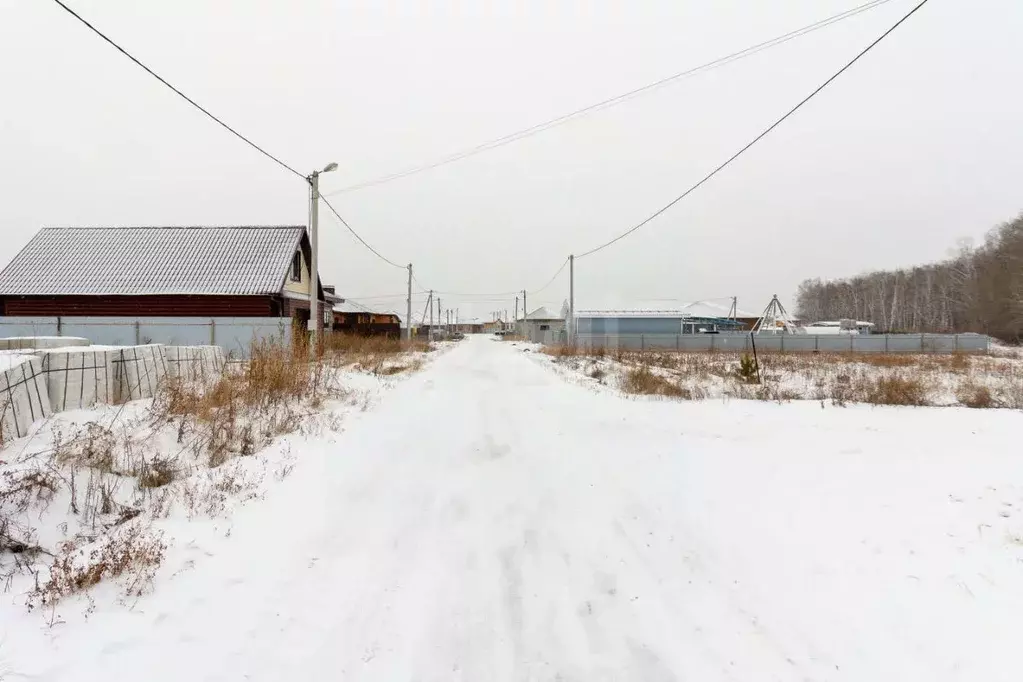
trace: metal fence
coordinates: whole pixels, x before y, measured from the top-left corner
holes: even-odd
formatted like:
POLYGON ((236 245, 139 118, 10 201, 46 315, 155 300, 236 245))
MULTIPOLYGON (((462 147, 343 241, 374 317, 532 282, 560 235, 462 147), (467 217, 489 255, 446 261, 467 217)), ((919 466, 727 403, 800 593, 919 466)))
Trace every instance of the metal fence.
POLYGON ((154 343, 185 346, 216 345, 235 357, 246 357, 252 341, 267 338, 275 338, 286 344, 290 342, 291 318, 251 317, 20 317, 0 316, 0 337, 38 336, 87 338, 93 345, 114 345, 121 346, 154 343))
MULTIPOLYGON (((757 334, 752 341, 749 334, 621 334, 609 335, 577 334, 576 344, 583 348, 617 348, 629 350, 656 350, 750 352, 754 341, 758 352, 845 352, 868 353, 930 353, 987 352, 989 337, 977 334, 917 334, 827 335, 757 334)), ((566 343, 566 334, 546 337, 543 342, 550 344, 566 343)))

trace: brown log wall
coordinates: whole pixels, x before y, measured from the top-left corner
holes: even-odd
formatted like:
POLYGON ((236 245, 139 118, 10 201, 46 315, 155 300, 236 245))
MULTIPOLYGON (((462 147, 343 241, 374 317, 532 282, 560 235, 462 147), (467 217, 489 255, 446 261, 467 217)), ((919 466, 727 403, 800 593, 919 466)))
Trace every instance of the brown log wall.
POLYGON ((272 296, 224 296, 155 295, 151 296, 41 296, 7 297, 0 299, 0 313, 9 316, 123 316, 275 317, 281 315, 281 302, 272 296))

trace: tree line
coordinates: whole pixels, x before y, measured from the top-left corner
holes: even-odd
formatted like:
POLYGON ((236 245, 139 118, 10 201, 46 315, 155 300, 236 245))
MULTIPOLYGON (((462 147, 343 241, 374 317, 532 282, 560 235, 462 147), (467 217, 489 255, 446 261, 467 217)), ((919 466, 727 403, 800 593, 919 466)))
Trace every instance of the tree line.
POLYGON ((1015 219, 990 230, 979 248, 961 241, 954 255, 945 261, 911 268, 876 272, 839 280, 810 279, 801 283, 797 292, 797 315, 806 322, 851 318, 873 322, 877 332, 979 332, 1007 341, 1023 341, 1023 213, 1015 219))

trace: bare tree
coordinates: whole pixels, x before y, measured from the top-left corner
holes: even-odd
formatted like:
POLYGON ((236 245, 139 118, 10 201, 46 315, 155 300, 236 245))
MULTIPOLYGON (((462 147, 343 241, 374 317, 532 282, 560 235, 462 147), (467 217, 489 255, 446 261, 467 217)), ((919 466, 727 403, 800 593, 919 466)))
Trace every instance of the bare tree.
POLYGON ((798 316, 807 321, 848 318, 863 319, 874 322, 879 331, 929 332, 970 331, 985 333, 1009 341, 1020 341, 1023 337, 1023 213, 1017 218, 990 231, 981 246, 975 248, 970 240, 960 240, 945 261, 906 269, 870 273, 843 280, 810 279, 800 284, 797 293, 798 316))

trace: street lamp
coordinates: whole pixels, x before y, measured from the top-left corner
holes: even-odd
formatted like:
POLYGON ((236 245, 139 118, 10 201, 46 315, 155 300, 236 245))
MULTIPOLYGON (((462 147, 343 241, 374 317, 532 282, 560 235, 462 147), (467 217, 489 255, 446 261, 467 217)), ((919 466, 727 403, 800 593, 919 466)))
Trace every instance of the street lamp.
POLYGON ((335 162, 331 162, 320 171, 314 171, 307 179, 310 185, 310 206, 309 235, 311 247, 310 282, 310 318, 307 326, 311 333, 313 348, 317 348, 320 323, 319 317, 320 313, 318 303, 319 282, 318 269, 318 212, 319 190, 319 174, 336 170, 339 165, 335 162))

